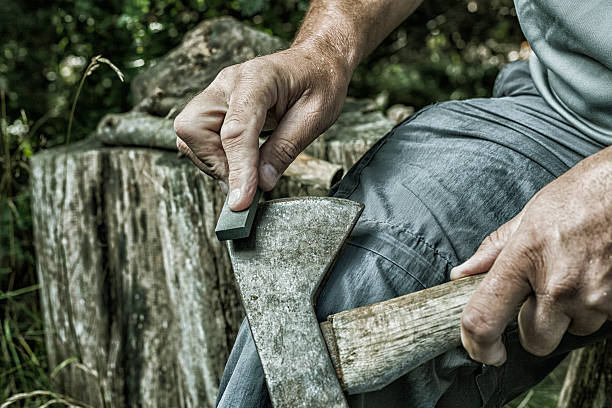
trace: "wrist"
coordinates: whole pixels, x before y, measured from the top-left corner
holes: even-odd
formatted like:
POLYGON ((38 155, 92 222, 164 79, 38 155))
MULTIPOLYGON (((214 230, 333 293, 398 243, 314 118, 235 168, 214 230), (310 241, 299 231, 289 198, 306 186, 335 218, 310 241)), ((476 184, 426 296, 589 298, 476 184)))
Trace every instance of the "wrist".
POLYGON ((317 66, 326 69, 331 76, 341 82, 348 84, 358 63, 357 58, 348 50, 341 50, 324 36, 316 36, 299 41, 295 40, 289 49, 302 53, 317 66))

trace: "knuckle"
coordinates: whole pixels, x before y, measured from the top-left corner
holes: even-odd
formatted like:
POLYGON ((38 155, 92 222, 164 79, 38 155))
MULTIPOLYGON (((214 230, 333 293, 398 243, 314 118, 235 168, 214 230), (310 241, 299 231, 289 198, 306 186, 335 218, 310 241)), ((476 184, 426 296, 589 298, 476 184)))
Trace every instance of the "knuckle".
POLYGON ((224 81, 232 77, 235 73, 239 66, 240 65, 231 65, 220 70, 215 79, 215 81, 224 81))
POLYGON ((193 127, 192 122, 189 117, 185 113, 183 110, 175 119, 173 125, 175 133, 181 138, 187 137, 191 135, 193 131, 193 127))
POLYGON ((515 243, 516 247, 516 253, 517 257, 520 257, 520 263, 526 266, 529 266, 531 270, 542 270, 544 265, 544 249, 543 245, 539 243, 531 237, 531 232, 522 234, 522 240, 515 243))
POLYGON ((600 289, 593 291, 586 296, 584 303, 586 308, 593 310, 601 311, 606 313, 612 311, 612 297, 608 291, 600 289))
POLYGON ((234 116, 230 117, 226 117, 221 128, 220 133, 220 137, 225 146, 230 147, 234 146, 238 142, 240 137, 246 130, 246 125, 240 120, 237 117, 234 116))
POLYGON ((239 120, 246 121, 252 118, 253 114, 258 111, 258 106, 261 106, 257 97, 251 88, 241 88, 236 90, 231 99, 231 112, 230 120, 239 120))
POLYGON ((276 157, 283 165, 287 166, 297 157, 301 150, 297 144, 291 140, 278 138, 272 146, 271 146, 273 153, 276 157))
POLYGON ((250 60, 244 62, 238 66, 238 69, 241 77, 248 79, 260 77, 263 71, 267 69, 269 64, 262 58, 260 57, 258 58, 254 58, 250 60))
POLYGON ((559 279, 552 279, 548 284, 544 293, 539 292, 536 288, 536 292, 539 301, 542 301, 551 305, 552 306, 562 304, 565 300, 572 299, 575 297, 580 288, 580 282, 571 272, 568 267, 567 275, 561 280, 559 279))
POLYGON ((252 77, 255 76, 258 70, 258 64, 259 66, 257 59, 252 59, 254 60, 250 60, 243 63, 239 66, 239 70, 240 76, 245 78, 247 79, 252 77))
POLYGON ((501 233, 499 229, 492 232, 492 233, 487 236, 483 242, 483 246, 489 248, 496 250, 500 250, 503 249, 504 245, 504 241, 501 233))
POLYGON ((461 323, 464 331, 472 340, 478 344, 491 344, 496 341, 498 336, 495 330, 493 321, 483 313, 475 309, 466 309, 462 316, 461 323))
POLYGON ((541 337, 532 335, 526 337, 525 333, 522 333, 520 339, 522 347, 528 352, 533 355, 542 357, 548 355, 554 350, 555 346, 550 344, 550 341, 546 338, 541 337))

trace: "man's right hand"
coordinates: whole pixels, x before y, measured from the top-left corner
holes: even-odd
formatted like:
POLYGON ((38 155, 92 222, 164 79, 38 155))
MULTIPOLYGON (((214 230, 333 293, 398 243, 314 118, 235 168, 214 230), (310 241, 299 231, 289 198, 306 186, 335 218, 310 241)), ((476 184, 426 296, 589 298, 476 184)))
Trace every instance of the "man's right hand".
POLYGON ((277 53, 260 57, 223 69, 209 87, 193 98, 174 121, 178 149, 203 171, 216 178, 229 182, 229 207, 237 212, 249 206, 258 185, 265 191, 272 189, 280 176, 301 151, 336 120, 343 104, 351 74, 348 64, 331 53, 316 49, 296 46, 277 53), (274 121, 278 124, 272 134, 260 148, 258 142, 258 136, 265 126, 274 121))

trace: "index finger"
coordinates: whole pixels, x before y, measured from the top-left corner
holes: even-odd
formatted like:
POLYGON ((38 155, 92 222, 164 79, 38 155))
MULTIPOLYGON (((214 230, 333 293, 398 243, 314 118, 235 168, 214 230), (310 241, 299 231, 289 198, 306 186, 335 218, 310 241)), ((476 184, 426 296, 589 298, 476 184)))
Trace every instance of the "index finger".
POLYGON ((528 277, 535 267, 528 256, 521 250, 521 246, 511 243, 502 251, 492 267, 470 299, 463 312, 461 330, 461 337, 463 345, 473 359, 489 365, 502 365, 506 359, 506 350, 501 340, 501 336, 507 325, 516 315, 519 308, 532 290, 529 281, 528 277))

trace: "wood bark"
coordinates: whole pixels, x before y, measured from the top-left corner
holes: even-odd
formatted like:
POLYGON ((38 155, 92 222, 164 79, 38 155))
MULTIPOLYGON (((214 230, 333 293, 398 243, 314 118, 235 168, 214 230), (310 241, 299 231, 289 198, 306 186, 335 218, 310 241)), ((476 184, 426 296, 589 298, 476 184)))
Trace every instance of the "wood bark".
POLYGON ((90 375, 74 364, 60 373, 59 383, 62 389, 79 399, 100 407, 103 399, 111 406, 212 406, 223 366, 242 316, 239 299, 233 285, 230 263, 224 248, 214 237, 214 226, 222 201, 217 185, 171 153, 142 149, 76 148, 67 154, 61 149, 37 155, 33 163, 33 210, 35 222, 38 267, 46 325, 50 328, 47 343, 52 367, 71 357, 77 357, 90 375))
POLYGON ((607 339, 602 342, 594 344, 572 352, 570 362, 558 403, 558 408, 603 408, 612 407, 612 339, 607 339))

